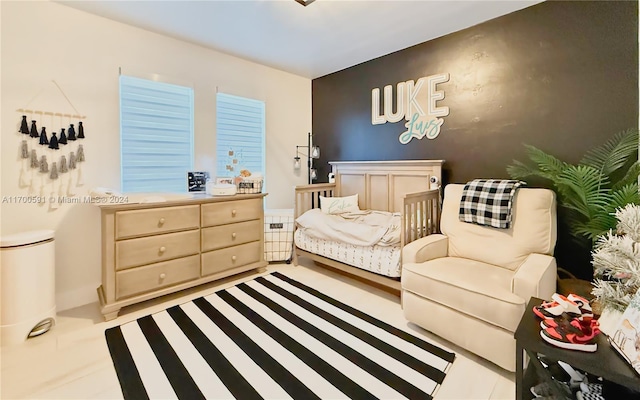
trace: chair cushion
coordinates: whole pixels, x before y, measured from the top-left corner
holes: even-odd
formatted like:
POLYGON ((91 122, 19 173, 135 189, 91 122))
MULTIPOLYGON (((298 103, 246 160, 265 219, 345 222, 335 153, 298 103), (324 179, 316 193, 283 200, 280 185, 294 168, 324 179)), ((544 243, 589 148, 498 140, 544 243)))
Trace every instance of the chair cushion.
POLYGON ((517 269, 531 253, 553 255, 556 239, 556 210, 555 193, 547 189, 519 188, 515 194, 512 215, 512 224, 510 229, 500 229, 459 221, 460 200, 465 185, 460 184, 450 184, 446 186, 441 219, 441 230, 449 239, 449 256, 471 259, 495 265, 512 270, 517 269))
POLYGON ((523 314, 526 301, 511 292, 511 283, 514 273, 510 270, 481 262, 457 257, 445 257, 432 260, 425 263, 404 264, 401 281, 403 290, 407 290, 425 298, 456 310, 470 316, 498 326, 514 333, 523 314))

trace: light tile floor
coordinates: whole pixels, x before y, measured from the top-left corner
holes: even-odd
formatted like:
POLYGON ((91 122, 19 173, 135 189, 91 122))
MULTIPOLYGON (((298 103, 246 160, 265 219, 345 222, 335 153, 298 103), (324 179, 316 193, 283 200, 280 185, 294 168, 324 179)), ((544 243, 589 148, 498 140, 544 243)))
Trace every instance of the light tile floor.
MULTIPOLYGON (((253 278, 256 274, 251 272, 123 309, 117 319, 104 323, 97 302, 58 313, 56 326, 44 335, 30 339, 22 345, 0 348, 0 399, 118 399, 122 397, 117 377, 106 345, 104 333, 106 329, 177 304, 182 303, 253 278)), ((468 352, 409 323, 404 319, 398 298, 317 266, 308 260, 300 259, 302 265, 270 264, 267 271, 280 271, 339 300, 456 353, 457 357, 435 398, 441 400, 466 400, 477 399, 506 400, 515 398, 514 375, 468 352)))

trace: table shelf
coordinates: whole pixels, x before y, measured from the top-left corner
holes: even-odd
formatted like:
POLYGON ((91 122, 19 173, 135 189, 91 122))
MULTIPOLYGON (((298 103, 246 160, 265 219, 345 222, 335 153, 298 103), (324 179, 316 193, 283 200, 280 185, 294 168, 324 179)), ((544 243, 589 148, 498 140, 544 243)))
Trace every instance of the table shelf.
POLYGON ((551 378, 550 373, 542 366, 537 358, 537 354, 542 354, 552 360, 564 362, 577 369, 629 388, 636 391, 640 391, 640 378, 631 367, 609 344, 605 334, 600 334, 595 338, 599 348, 593 353, 564 349, 551 345, 540 338, 540 321, 532 311, 533 307, 542 303, 543 299, 531 298, 527 306, 524 314, 515 333, 516 343, 516 400, 531 399, 529 389, 535 382, 535 371, 542 375, 543 381, 551 378), (523 355, 525 351, 529 358, 529 363, 525 372, 523 355))

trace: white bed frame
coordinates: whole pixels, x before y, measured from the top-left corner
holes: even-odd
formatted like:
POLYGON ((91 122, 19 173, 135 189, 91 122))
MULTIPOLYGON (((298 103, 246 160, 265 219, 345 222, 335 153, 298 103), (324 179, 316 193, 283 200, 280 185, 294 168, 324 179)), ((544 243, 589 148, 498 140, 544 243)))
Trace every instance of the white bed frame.
MULTIPOLYGON (((440 190, 430 188, 431 177, 437 178, 437 182, 441 182, 443 160, 403 160, 399 161, 356 161, 330 162, 335 178, 335 183, 327 183, 299 186, 295 188, 295 198, 294 219, 308 210, 319 207, 319 195, 324 197, 358 195, 360 209, 370 209, 402 213, 401 247, 419 238, 439 231, 440 201, 440 190), (419 223, 411 223, 419 219, 419 223)), ((306 257, 323 266, 400 296, 400 280, 374 273, 299 249, 294 244, 294 262, 297 266, 297 257, 306 257)))

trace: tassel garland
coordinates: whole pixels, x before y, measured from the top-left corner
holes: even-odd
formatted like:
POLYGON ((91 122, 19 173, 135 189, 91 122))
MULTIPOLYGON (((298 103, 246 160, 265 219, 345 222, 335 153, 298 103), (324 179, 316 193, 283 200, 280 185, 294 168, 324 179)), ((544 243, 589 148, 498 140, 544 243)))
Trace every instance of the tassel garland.
MULTIPOLYGON (((73 185, 70 173, 68 184, 60 184, 58 189, 61 195, 66 190, 67 195, 74 196, 72 186, 80 186, 84 184, 80 163, 85 162, 85 156, 83 144, 79 144, 75 151, 71 151, 68 155, 61 155, 59 159, 51 162, 50 167, 46 155, 39 155, 35 148, 30 148, 27 140, 21 140, 19 153, 21 159, 28 160, 23 163, 19 178, 19 187, 31 186, 30 193, 35 190, 32 183, 27 186, 26 162, 32 170, 37 168, 40 173, 48 173, 50 180, 57 180, 63 174, 78 169, 77 175, 75 185, 73 185)), ((48 138, 46 127, 42 126, 38 134, 37 120, 32 120, 29 127, 27 115, 22 115, 18 129, 19 133, 39 140, 39 144, 54 150, 59 150, 61 146, 77 140, 86 138, 83 121, 77 121, 77 127, 70 123, 68 129, 60 128, 59 137, 56 132, 51 132, 48 138)), ((43 195, 45 178, 43 176, 39 194, 43 195)), ((53 114, 49 112, 35 111, 38 113, 53 114)), ((56 204, 53 208, 58 208, 56 204)))

